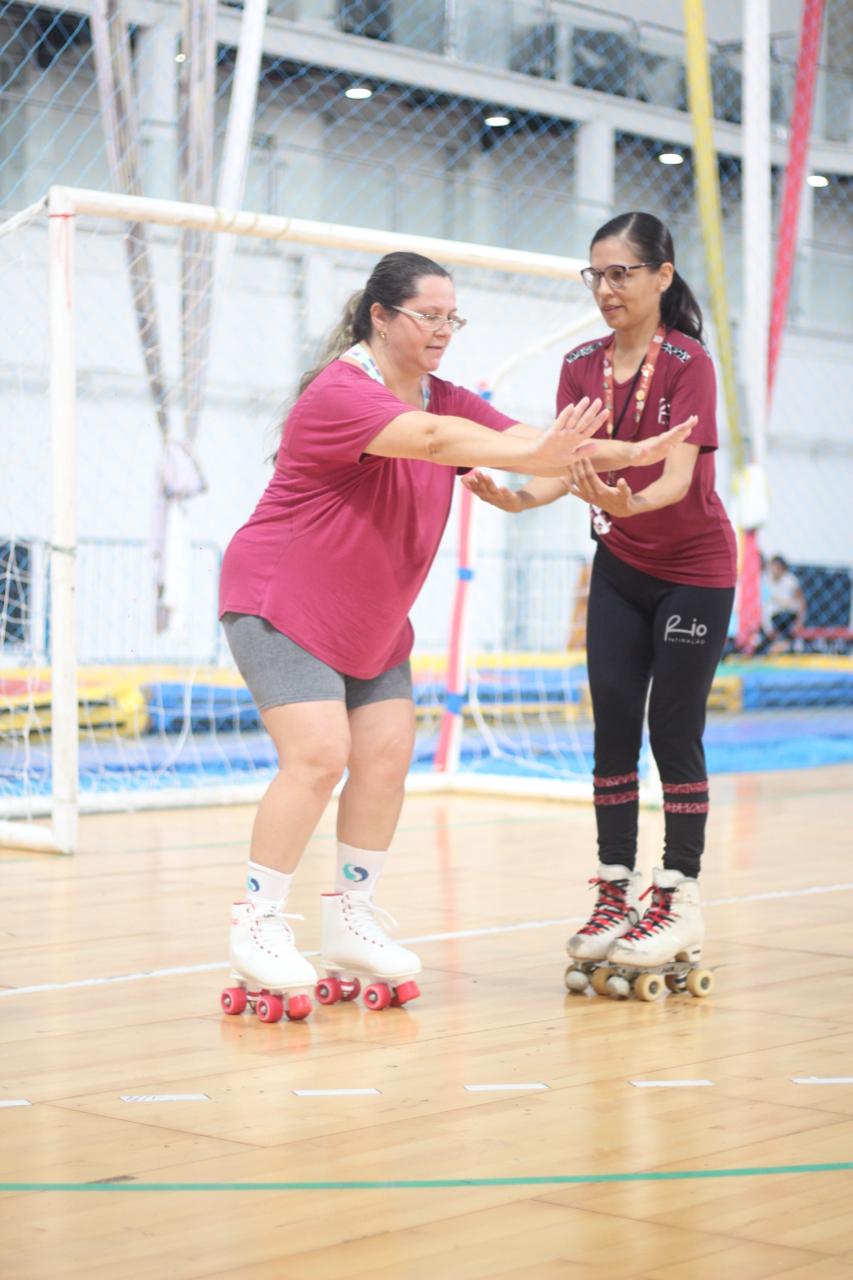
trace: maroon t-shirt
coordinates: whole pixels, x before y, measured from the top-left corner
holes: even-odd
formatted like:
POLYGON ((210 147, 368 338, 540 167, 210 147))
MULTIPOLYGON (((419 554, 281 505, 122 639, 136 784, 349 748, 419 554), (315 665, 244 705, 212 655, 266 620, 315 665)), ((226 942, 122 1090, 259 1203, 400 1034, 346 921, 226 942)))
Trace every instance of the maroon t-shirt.
MULTIPOLYGON (((339 360, 328 365, 297 400, 285 424, 274 473, 250 520, 237 531, 226 550, 221 573, 219 611, 257 615, 337 671, 360 678, 372 678, 402 662, 411 652, 414 636, 408 614, 433 562, 448 518, 457 471, 454 467, 417 460, 378 457, 363 452, 371 440, 395 418, 414 409, 355 365, 339 360)), ((429 412, 464 417, 501 432, 515 423, 472 392, 431 375, 429 412)))
MULTIPOLYGON (((688 493, 680 502, 655 511, 626 518, 607 516, 612 529, 600 538, 613 554, 641 571, 664 580, 693 585, 732 588, 736 579, 736 542, 734 532, 715 488, 714 451, 718 448, 715 375, 712 360, 702 344, 673 329, 662 344, 639 426, 635 425, 633 403, 626 407, 617 437, 644 440, 696 414, 699 420, 686 442, 700 446, 688 493)), ((603 359, 608 337, 577 346, 564 358, 557 396, 557 412, 586 396, 603 398, 603 359)), ((634 493, 646 488, 663 473, 664 462, 646 467, 625 469, 619 472, 634 493)), ((618 421, 630 391, 631 380, 614 386, 614 418, 618 421)), ((606 439, 606 426, 597 435, 606 439)))

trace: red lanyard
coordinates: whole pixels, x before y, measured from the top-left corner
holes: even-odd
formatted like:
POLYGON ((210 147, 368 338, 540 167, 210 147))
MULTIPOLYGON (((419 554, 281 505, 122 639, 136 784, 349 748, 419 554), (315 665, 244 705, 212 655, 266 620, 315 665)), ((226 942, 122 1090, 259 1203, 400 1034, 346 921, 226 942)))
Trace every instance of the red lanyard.
POLYGON ((607 432, 612 437, 617 431, 636 385, 636 390, 634 398, 634 435, 636 435, 646 402, 657 359, 666 334, 666 326, 660 325, 652 338, 648 349, 634 379, 618 422, 614 424, 614 382, 613 365, 609 355, 610 343, 605 350, 603 363, 605 407, 608 415, 607 432))

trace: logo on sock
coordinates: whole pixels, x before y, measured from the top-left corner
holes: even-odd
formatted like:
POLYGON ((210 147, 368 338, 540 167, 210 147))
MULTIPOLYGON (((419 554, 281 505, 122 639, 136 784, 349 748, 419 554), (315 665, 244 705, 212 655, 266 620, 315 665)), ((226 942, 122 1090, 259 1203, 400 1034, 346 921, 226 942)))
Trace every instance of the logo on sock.
POLYGON ((247 882, 247 886, 250 891, 256 893, 260 892, 260 883, 258 879, 252 875, 249 875, 247 882))
POLYGON ((362 882, 368 878, 369 874, 368 870, 363 867, 349 863, 343 865, 343 874, 349 880, 357 882, 362 882))

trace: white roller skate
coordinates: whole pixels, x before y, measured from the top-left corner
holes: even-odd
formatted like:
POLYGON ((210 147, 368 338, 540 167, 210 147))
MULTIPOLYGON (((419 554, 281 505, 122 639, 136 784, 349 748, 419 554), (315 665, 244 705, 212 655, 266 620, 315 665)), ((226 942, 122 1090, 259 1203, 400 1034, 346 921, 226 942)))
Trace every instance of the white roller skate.
POLYGON ((600 988, 610 972, 601 968, 615 939, 628 932, 639 920, 639 887, 640 873, 619 865, 609 865, 601 863, 598 868, 597 876, 590 878, 590 884, 598 886, 598 899, 589 920, 565 945, 572 962, 565 971, 565 984, 568 991, 575 993, 584 993, 590 984, 598 994, 604 994, 600 988))
POLYGON ((698 997, 706 996, 713 989, 713 972, 700 967, 704 930, 697 880, 685 877, 680 871, 656 868, 653 873, 652 902, 636 926, 612 944, 607 957, 608 974, 605 985, 606 993, 623 999, 633 992, 641 1000, 652 1001, 662 997, 665 987, 672 992, 687 992, 698 997))
POLYGON ((393 926, 395 922, 387 913, 373 903, 369 892, 353 890, 342 893, 324 894, 322 898, 322 934, 320 963, 328 975, 318 982, 315 989, 316 998, 322 1004, 330 1005, 342 1000, 353 1000, 361 993, 361 978, 368 980, 364 993, 364 1002, 370 1009, 381 1010, 391 1006, 400 1006, 421 995, 413 977, 421 972, 421 961, 417 955, 401 946, 388 937, 377 922, 377 916, 393 926))
POLYGON ((288 920, 302 917, 284 915, 275 904, 260 904, 244 901, 233 904, 231 918, 230 957, 234 985, 221 992, 221 1008, 229 1015, 241 1014, 248 1005, 263 1022, 276 1023, 284 1016, 293 1021, 306 1018, 312 1009, 308 992, 317 980, 316 972, 310 962, 297 950, 294 936, 288 920))

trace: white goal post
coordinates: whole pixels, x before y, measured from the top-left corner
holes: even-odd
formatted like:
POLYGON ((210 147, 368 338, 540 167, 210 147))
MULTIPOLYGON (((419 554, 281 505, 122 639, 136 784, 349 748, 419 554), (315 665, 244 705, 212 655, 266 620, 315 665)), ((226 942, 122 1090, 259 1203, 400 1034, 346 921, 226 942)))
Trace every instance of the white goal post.
MULTIPOLYGON (((241 237, 378 256, 396 249, 418 252, 450 266, 551 283, 564 290, 570 285, 574 317, 557 327, 553 322, 524 356, 545 350, 559 340, 588 329, 593 313, 577 283, 583 262, 572 258, 240 211, 58 186, 50 189, 46 204, 49 227, 49 365, 51 522, 49 539, 50 625, 50 795, 41 805, 0 806, 0 844, 70 853, 76 846, 79 811, 250 799, 264 788, 260 783, 194 789, 116 792, 81 796, 79 773, 77 566, 78 532, 75 487, 78 379, 75 351, 75 233, 80 217, 118 226, 144 224, 203 232, 228 233, 241 237), (31 819, 49 812, 49 825, 31 819)), ((511 346, 488 357, 492 364, 480 366, 489 379, 498 381, 519 358, 511 346)), ((415 787, 448 788, 459 785, 449 771, 431 770, 412 777, 415 787)), ((462 782, 466 789, 511 790, 507 778, 482 775, 462 782)), ((0 236, 13 236, 27 216, 36 216, 42 204, 0 226, 0 236)), ((537 794, 568 794, 557 777, 551 777, 537 794)), ((519 780, 518 789, 522 794, 532 789, 529 781, 519 780)), ((556 374, 545 398, 552 401, 556 374)), ((520 345, 526 347, 532 335, 527 330, 520 345)))

